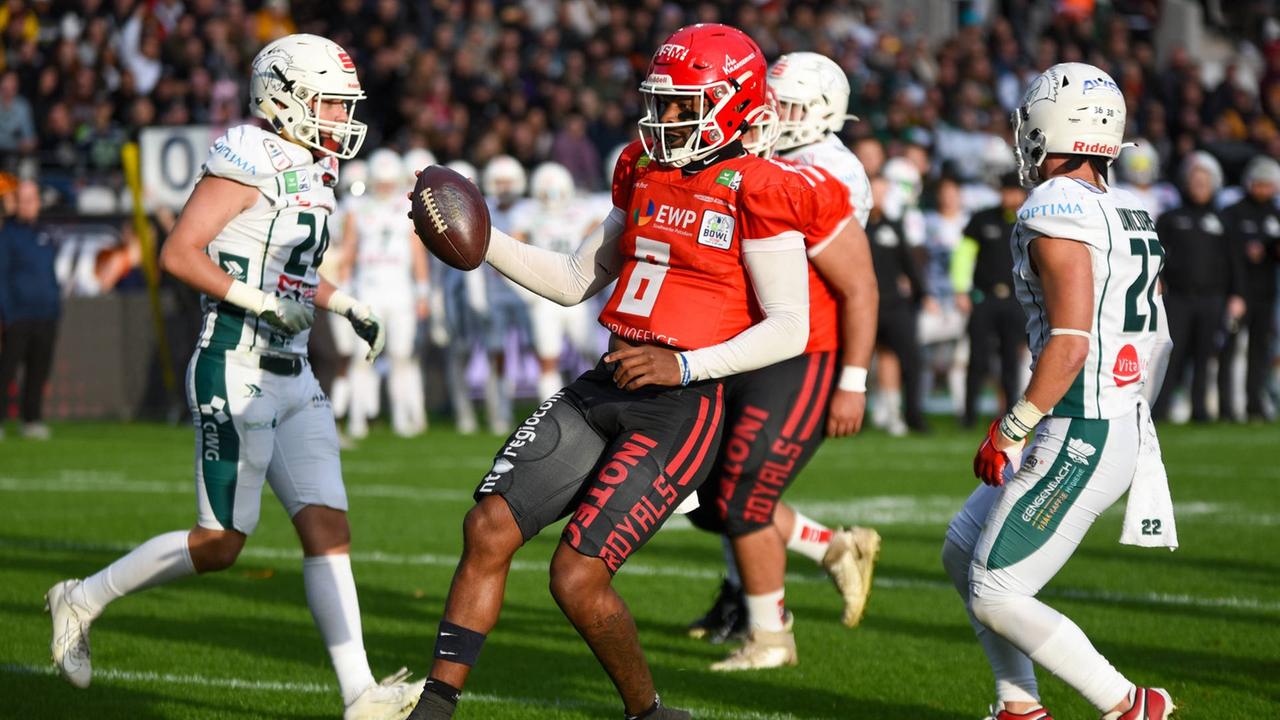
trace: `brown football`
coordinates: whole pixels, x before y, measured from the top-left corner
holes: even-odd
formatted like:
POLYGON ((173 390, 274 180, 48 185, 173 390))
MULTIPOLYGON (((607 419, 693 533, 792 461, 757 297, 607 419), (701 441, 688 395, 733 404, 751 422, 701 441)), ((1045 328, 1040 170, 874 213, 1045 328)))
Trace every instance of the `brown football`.
POLYGON ((474 270, 483 262, 488 248, 491 223, 488 207, 481 193, 474 183, 458 173, 443 166, 431 165, 421 171, 412 194, 412 217, 416 232, 428 251, 452 267, 463 270, 474 270))

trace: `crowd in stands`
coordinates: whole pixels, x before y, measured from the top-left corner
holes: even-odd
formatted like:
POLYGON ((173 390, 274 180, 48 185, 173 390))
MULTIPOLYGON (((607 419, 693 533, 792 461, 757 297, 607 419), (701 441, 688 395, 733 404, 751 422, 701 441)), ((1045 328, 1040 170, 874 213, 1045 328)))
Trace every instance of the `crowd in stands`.
POLYGON ((1111 71, 1130 100, 1130 134, 1153 142, 1168 176, 1191 150, 1207 147, 1222 159, 1230 182, 1250 155, 1260 151, 1280 156, 1280 39, 1266 2, 1233 2, 1224 18, 1236 52, 1223 66, 1203 67, 1182 48, 1157 48, 1154 34, 1161 2, 1134 0, 1098 3, 998 0, 938 4, 959 7, 958 31, 933 41, 918 29, 920 17, 879 0, 836 0, 820 2, 605 2, 601 0, 470 0, 292 2, 279 0, 0 0, 0 155, 12 172, 23 157, 34 157, 48 182, 70 193, 90 183, 120 187, 120 146, 148 125, 229 124, 246 117, 248 62, 266 42, 297 30, 330 36, 354 55, 368 97, 358 114, 372 128, 365 149, 429 147, 442 161, 465 159, 478 166, 504 152, 530 166, 552 157, 571 169, 581 187, 600 189, 610 149, 633 137, 640 101, 635 91, 656 41, 691 21, 726 21, 748 29, 770 58, 789 51, 812 50, 835 58, 848 72, 854 89, 852 107, 862 120, 847 127, 849 139, 872 134, 888 144, 891 156, 906 142, 928 147, 935 173, 950 165, 962 177, 978 174, 991 137, 1008 139, 1008 116, 1028 78, 1055 61, 1086 60, 1111 71))
MULTIPOLYGON (((962 405, 983 380, 963 377, 969 355, 963 336, 971 314, 973 264, 951 262, 974 214, 1000 204, 1013 164, 1009 118, 1029 78, 1058 61, 1084 61, 1106 69, 1120 86, 1129 104, 1127 134, 1143 146, 1129 164, 1164 209, 1177 206, 1185 160, 1206 152, 1221 164, 1220 185, 1236 185, 1253 157, 1280 157, 1280 24, 1270 0, 1194 3, 1216 45, 1205 57, 1194 56, 1176 33, 1160 32, 1166 1, 964 0, 933 3, 955 22, 940 32, 916 12, 929 3, 878 0, 641 2, 590 0, 334 0, 324 3, 277 0, 0 0, 0 198, 13 205, 15 177, 37 178, 54 213, 74 208, 76 195, 90 189, 122 190, 121 147, 152 125, 233 125, 248 117, 248 65, 263 45, 293 31, 326 35, 347 49, 355 60, 367 98, 356 107, 357 118, 370 125, 363 156, 381 148, 430 150, 441 163, 462 159, 481 169, 494 157, 510 154, 528 170, 549 159, 567 167, 581 192, 604 192, 613 152, 636 136, 640 83, 657 42, 690 22, 728 22, 749 31, 770 60, 790 51, 813 51, 832 57, 846 70, 852 87, 850 110, 858 116, 842 133, 871 176, 891 185, 885 210, 916 250, 920 281, 911 294, 920 314, 923 385, 906 383, 908 421, 932 387, 949 385, 955 413, 970 421, 976 408, 962 405)), ((1223 319, 1200 344, 1232 348, 1242 309, 1223 319)), ((1274 293, 1249 302, 1251 316, 1274 330, 1274 293)), ((1259 325, 1254 345, 1266 356, 1249 366, 1269 367, 1273 343, 1259 325)), ((900 391, 891 383, 880 387, 879 410, 899 405, 900 391)), ((1243 241, 1232 252, 1273 275, 1279 259, 1248 259, 1243 241)), ((1237 377, 1244 373, 1225 351, 1221 364, 1237 377)), ((1219 211, 1242 196, 1238 189, 1215 203, 1219 211)), ((1017 385, 1010 367, 1002 367, 1006 385, 1017 385)), ((1228 379, 1219 394, 1233 396, 1228 379)), ((902 425, 890 416, 876 424, 902 425)))

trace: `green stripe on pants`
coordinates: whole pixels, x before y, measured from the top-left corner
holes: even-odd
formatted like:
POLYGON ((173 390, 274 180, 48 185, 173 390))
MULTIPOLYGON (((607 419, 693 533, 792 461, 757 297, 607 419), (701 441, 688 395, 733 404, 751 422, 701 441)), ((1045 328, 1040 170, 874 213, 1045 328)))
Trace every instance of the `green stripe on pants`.
POLYGON ((209 501, 217 519, 225 529, 233 529, 234 504, 239 456, 239 439, 232 421, 227 398, 225 353, 216 349, 204 349, 199 351, 193 378, 195 401, 199 414, 197 428, 197 445, 201 475, 209 501))
POLYGON ((994 570, 1011 566, 1033 554, 1051 538, 1062 519, 1074 504, 1092 476, 1101 460, 1109 429, 1109 421, 1073 418, 1068 426, 1062 448, 1051 465, 1035 486, 1019 498, 1005 519, 988 557, 987 567, 994 570))

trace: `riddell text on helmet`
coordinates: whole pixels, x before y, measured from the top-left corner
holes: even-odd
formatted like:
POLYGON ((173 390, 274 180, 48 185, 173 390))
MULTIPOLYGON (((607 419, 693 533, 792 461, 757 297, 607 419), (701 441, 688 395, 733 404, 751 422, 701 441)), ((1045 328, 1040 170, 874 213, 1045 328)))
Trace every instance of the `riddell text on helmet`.
POLYGON ((1106 155, 1115 155, 1118 151, 1118 146, 1097 142, 1091 143, 1087 143, 1083 141, 1076 141, 1073 145, 1073 152, 1106 155))

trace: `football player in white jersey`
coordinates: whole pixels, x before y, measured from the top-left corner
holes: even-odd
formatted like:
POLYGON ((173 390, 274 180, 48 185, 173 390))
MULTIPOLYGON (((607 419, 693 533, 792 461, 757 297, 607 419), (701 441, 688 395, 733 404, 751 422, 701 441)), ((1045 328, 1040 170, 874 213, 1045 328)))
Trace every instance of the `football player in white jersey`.
MULTIPOLYGON (((995 720, 1050 719, 1041 703, 1032 662, 1038 663, 1078 691, 1109 720, 1165 720, 1175 707, 1165 690, 1135 686, 1103 657, 1075 623, 1035 597, 1071 556, 1094 520, 1133 486, 1149 497, 1169 496, 1157 438, 1143 391, 1164 308, 1155 288, 1164 256, 1152 218, 1135 195, 1106 185, 1108 166, 1121 150, 1126 114, 1125 100, 1116 83, 1100 69, 1078 62, 1055 65, 1033 80, 1013 118, 1020 174, 1030 191, 1011 236, 1016 294, 1027 316, 1027 333, 1034 360, 1032 377, 1024 395, 1007 415, 993 423, 974 461, 974 471, 983 481, 948 527, 941 559, 964 602, 995 676, 997 703, 991 711, 995 720)), ((1176 547, 1170 503, 1162 543, 1176 547)))
MULTIPOLYGON (((688 627, 690 635, 718 643, 747 630, 748 642, 711 669, 725 672, 793 664, 797 658, 790 624, 772 623, 778 613, 763 611, 770 601, 775 608, 784 596, 785 554, 781 545, 818 563, 830 574, 845 601, 843 620, 850 627, 860 622, 870 588, 871 578, 881 539, 871 527, 831 528, 800 513, 784 502, 777 502, 770 523, 774 538, 768 538, 756 528, 726 522, 722 537, 728 575, 712 608, 688 627), (760 550, 739 555, 734 552, 734 543, 760 550), (763 548, 776 538, 780 541, 776 551, 763 548)), ((758 130, 743 140, 746 150, 766 158, 774 155, 794 165, 820 167, 847 187, 858 223, 865 226, 872 204, 870 184, 862 164, 837 136, 847 120, 850 89, 844 71, 832 60, 817 53, 797 52, 781 56, 768 73, 768 90, 778 109, 764 107, 751 122, 758 130)), ((866 236, 860 232, 855 239, 829 253, 823 245, 809 250, 817 271, 840 297, 841 377, 831 397, 828 414, 834 437, 859 432, 865 408, 866 370, 875 337, 877 293, 866 236), (865 259, 865 267, 833 273, 833 265, 856 265, 858 259, 865 259)), ((750 383, 777 382, 777 378, 759 374, 750 383)), ((689 516, 702 527, 702 512, 689 516)), ((744 382, 744 398, 753 390, 744 382)))
POLYGON ((1129 192, 1138 197, 1143 206, 1153 219, 1167 211, 1181 206, 1181 198, 1177 189, 1171 183, 1160 180, 1160 156, 1150 142, 1136 137, 1133 142, 1118 159, 1120 181, 1115 184, 1116 188, 1129 192))
MULTIPOLYGON (((329 395, 335 417, 341 419, 347 417, 351 396, 351 390, 347 371, 355 352, 358 339, 347 318, 330 313, 327 319, 337 358, 335 374, 329 395)), ((336 205, 328 220, 332 228, 344 228, 349 210, 361 202, 368 189, 368 169, 366 160, 353 159, 343 164, 336 192, 336 205)), ((332 232, 330 249, 325 254, 319 270, 322 277, 345 290, 342 276, 344 251, 342 245, 344 232, 332 232)), ((340 432, 340 440, 345 450, 354 444, 340 432)))
POLYGON ((46 595, 53 620, 52 656, 62 675, 79 688, 91 681, 89 625, 114 599, 186 576, 230 568, 258 523, 263 482, 267 480, 291 517, 304 550, 303 575, 307 602, 334 664, 345 706, 344 720, 403 718, 416 701, 423 684, 407 682, 404 670, 378 684, 371 674, 363 645, 357 595, 349 557, 350 534, 335 424, 328 401, 308 366, 306 345, 316 306, 346 317, 377 354, 383 345, 383 326, 368 306, 340 292, 316 274, 330 237, 327 221, 333 209, 338 160, 354 157, 364 139, 365 125, 354 119, 355 104, 364 97, 352 60, 337 44, 317 36, 297 33, 270 43, 254 58, 250 83, 251 111, 266 123, 235 126, 214 143, 199 180, 160 256, 164 270, 203 293, 205 323, 187 373, 187 392, 196 430, 196 527, 155 536, 90 578, 58 582, 46 595))
MULTIPOLYGON (((566 167, 554 162, 546 162, 535 168, 530 178, 532 198, 520 202, 511 211, 512 236, 537 247, 566 255, 574 252, 591 230, 604 220, 604 215, 597 213, 591 203, 578 202, 574 179, 566 167)), ((559 367, 565 339, 569 339, 569 346, 582 360, 578 365, 584 365, 592 354, 603 352, 604 347, 593 347, 595 322, 588 305, 563 306, 523 290, 528 305, 535 351, 539 361, 538 397, 545 400, 565 386, 559 367)))
MULTIPOLYGON (((418 321, 428 318, 428 256, 404 210, 403 188, 412 175, 396 152, 383 148, 374 152, 369 159, 369 193, 347 213, 343 244, 344 272, 357 296, 364 298, 387 326, 387 350, 390 360, 388 395, 393 433, 403 437, 413 437, 426 429, 425 402, 420 365, 414 351, 418 321)), ((378 376, 371 365, 363 360, 364 352, 357 352, 348 371, 353 392, 347 432, 357 440, 368 435, 368 419, 378 414, 380 392, 378 376)))

